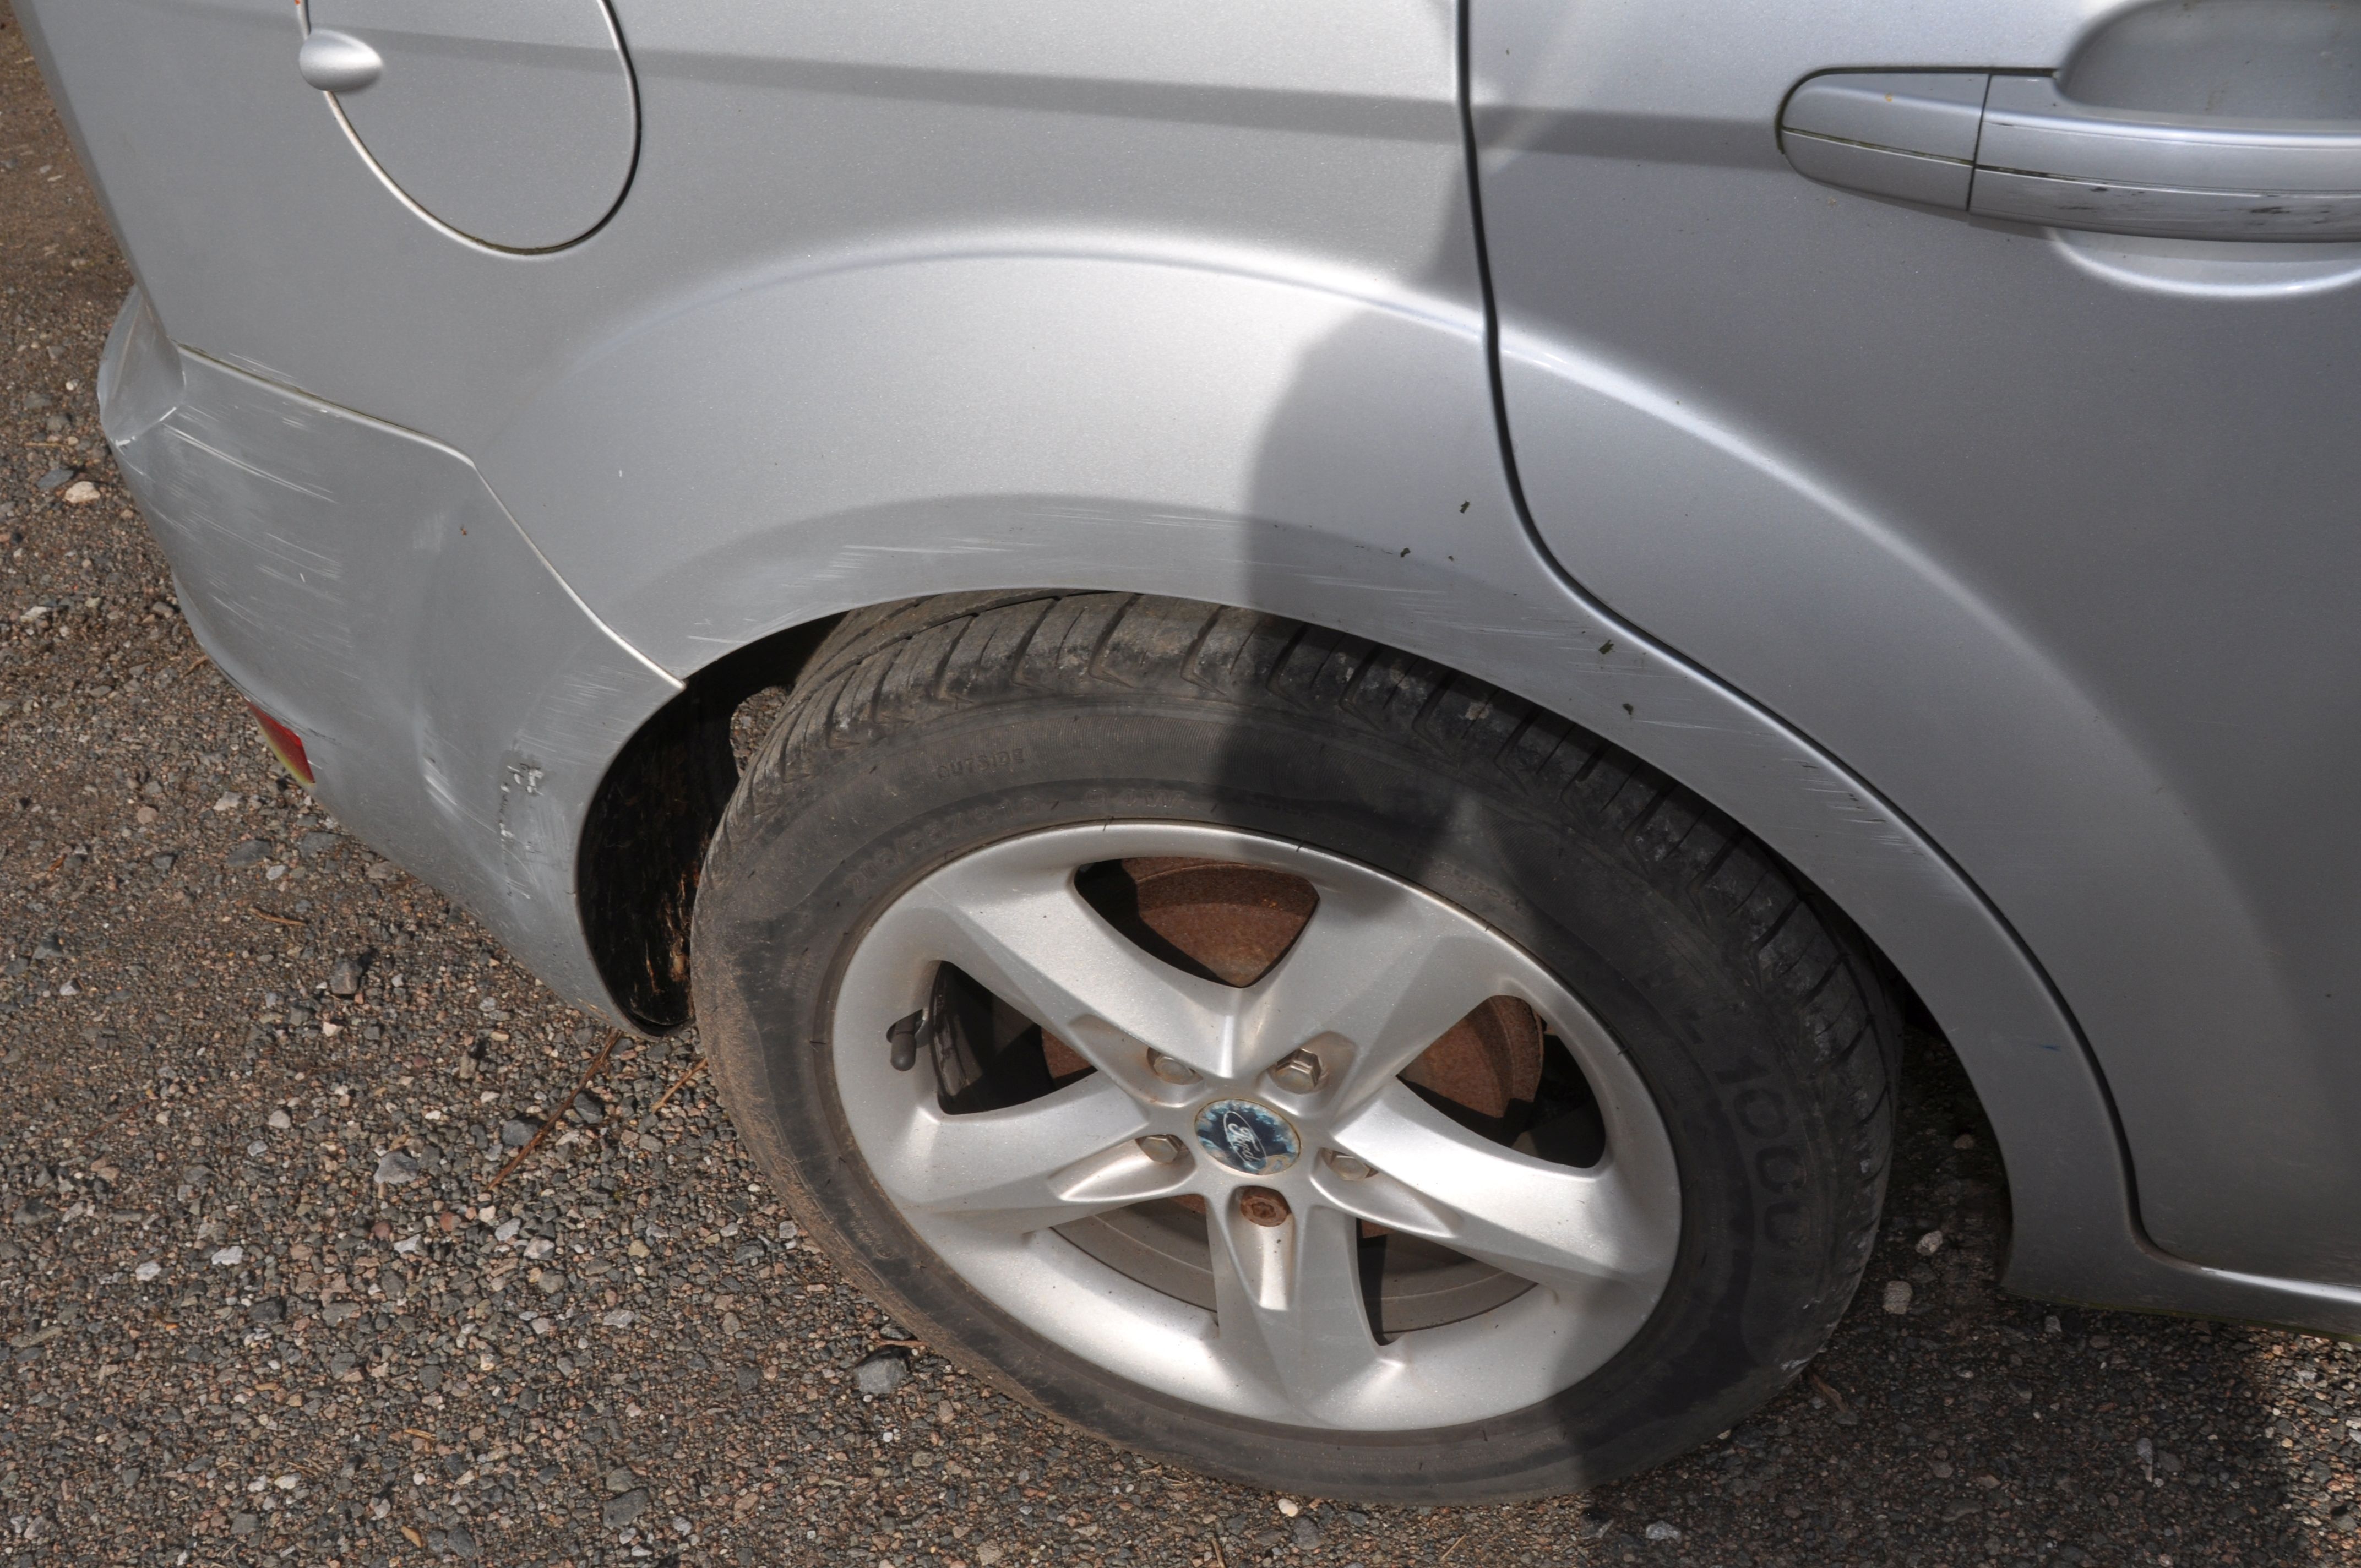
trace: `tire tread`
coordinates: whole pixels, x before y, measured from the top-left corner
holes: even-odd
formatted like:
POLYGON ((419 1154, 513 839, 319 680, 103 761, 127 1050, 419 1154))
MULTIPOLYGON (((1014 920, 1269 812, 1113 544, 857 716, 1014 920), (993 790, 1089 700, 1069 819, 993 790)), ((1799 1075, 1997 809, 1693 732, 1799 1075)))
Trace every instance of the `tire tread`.
POLYGON ((912 599, 848 614, 819 647, 728 812, 716 845, 725 844, 787 784, 839 762, 848 748, 952 707, 1047 696, 1137 693, 1324 712, 1552 813, 1580 813, 1609 828, 1637 872, 1667 897, 1682 902, 1751 959, 1757 985, 1793 1012, 1796 1066, 1850 1113, 1850 1146, 1831 1152, 1861 1176, 1825 1238, 1834 1288, 1808 1304, 1806 1325, 1816 1344, 1844 1310, 1874 1239, 1889 1161, 1900 1031, 1897 1005, 1863 938, 1814 889, 1726 814, 1636 756, 1565 718, 1438 663, 1354 636, 1248 609, 1130 594, 1022 590, 912 599))

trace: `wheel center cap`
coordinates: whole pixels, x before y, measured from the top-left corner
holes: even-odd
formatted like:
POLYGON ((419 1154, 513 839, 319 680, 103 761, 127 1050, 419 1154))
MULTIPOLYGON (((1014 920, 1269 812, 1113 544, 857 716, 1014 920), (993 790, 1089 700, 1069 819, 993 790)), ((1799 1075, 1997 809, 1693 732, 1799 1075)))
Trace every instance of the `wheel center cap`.
POLYGON ((1301 1145, 1295 1127, 1279 1113, 1257 1102, 1226 1098, 1207 1103, 1196 1115, 1194 1128, 1199 1143, 1218 1164, 1246 1175, 1261 1175, 1285 1169, 1299 1158, 1301 1145))

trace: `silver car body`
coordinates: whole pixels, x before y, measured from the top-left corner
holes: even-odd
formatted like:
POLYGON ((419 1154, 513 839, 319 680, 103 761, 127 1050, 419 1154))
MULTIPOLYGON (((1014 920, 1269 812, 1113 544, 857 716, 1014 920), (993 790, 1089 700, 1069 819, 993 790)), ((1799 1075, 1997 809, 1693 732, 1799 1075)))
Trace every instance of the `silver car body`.
MULTIPOLYGON (((851 608, 945 590, 1045 586, 1168 594, 1280 612, 1421 652, 1515 691, 1620 742, 1731 812, 1850 914, 1927 1004, 1969 1070, 2003 1146, 2015 1210, 2010 1284, 2029 1293, 2361 1331, 2359 816, 2344 807, 2356 751, 2356 307, 2361 252, 2349 239, 2141 238, 2048 228, 1807 181, 1782 152, 1779 116, 1797 83, 1831 70, 2044 74, 2161 115, 2185 98, 2335 128, 2361 104, 2229 64, 2221 38, 2099 0, 1848 5, 1811 0, 1159 0, 686 6, 632 0, 19 0, 29 33, 138 278, 101 372, 107 433, 181 579, 185 613, 227 674, 308 742, 322 798, 359 833, 467 905, 569 1000, 628 1018, 634 987, 585 889, 646 846, 618 770, 662 768, 667 725, 732 669, 851 608)), ((2295 62, 2340 0, 2202 0, 2192 14, 2284 43, 2295 62)))

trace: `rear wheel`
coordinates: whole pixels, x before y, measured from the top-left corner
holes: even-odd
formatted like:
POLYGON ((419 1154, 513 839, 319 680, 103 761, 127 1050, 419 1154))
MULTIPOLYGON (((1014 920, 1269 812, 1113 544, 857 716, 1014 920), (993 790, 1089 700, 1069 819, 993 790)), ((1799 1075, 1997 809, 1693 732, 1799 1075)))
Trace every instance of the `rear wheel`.
POLYGON ((694 932, 699 1026, 737 1124, 830 1254, 944 1350, 1099 1435, 1207 1470, 1330 1496, 1468 1499, 1565 1489, 1640 1466, 1708 1436, 1780 1386, 1819 1344, 1859 1279, 1883 1183, 1894 1027, 1868 957, 1768 854, 1686 793, 1564 721, 1420 660, 1247 612, 1113 595, 1043 595, 935 599, 852 617, 829 639, 747 775, 709 853, 694 932))

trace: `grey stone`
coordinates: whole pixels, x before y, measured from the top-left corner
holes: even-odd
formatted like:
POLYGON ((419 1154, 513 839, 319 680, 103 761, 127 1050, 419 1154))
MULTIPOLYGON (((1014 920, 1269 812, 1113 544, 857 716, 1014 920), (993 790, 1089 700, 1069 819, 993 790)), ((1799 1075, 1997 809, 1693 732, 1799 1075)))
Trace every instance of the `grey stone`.
POLYGON ((66 950, 60 935, 53 932, 40 939, 36 946, 32 957, 38 960, 51 960, 65 958, 66 950))
POLYGON ((380 1159, 373 1178, 377 1184, 387 1186, 401 1185, 419 1179, 421 1173, 419 1159, 408 1150, 396 1149, 389 1152, 380 1159))
POLYGON ((603 1482, 610 1494, 620 1495, 630 1491, 638 1485, 636 1475, 627 1467, 618 1466, 607 1473, 603 1482))
POLYGON ((332 832, 322 830, 316 830, 305 833, 297 846, 306 860, 316 858, 338 848, 344 841, 339 836, 332 832))
POLYGON ((268 855, 269 846, 261 839, 248 839, 239 842, 229 850, 225 858, 225 864, 231 867, 246 867, 260 863, 268 855))
POLYGON ((635 1488, 607 1500, 601 1510, 602 1524, 609 1530, 619 1530, 635 1520, 645 1509, 649 1501, 649 1493, 643 1488, 635 1488))
POLYGON ((884 1350, 871 1354, 857 1365, 854 1370, 854 1381, 859 1391, 866 1395, 880 1396, 890 1394, 908 1381, 911 1375, 907 1357, 898 1350, 884 1350))
POLYGON ((1319 1547, 1323 1538, 1323 1532, 1312 1518, 1308 1515, 1301 1515, 1292 1521, 1293 1544, 1300 1550, 1309 1551, 1319 1547))
POLYGON ((169 872, 175 863, 176 856, 171 853, 159 853, 151 858, 151 865, 159 872, 169 872))
POLYGON ((252 1513, 238 1513, 232 1521, 233 1535, 243 1536, 253 1534, 259 1527, 261 1522, 259 1516, 252 1513))
POLYGON ((505 1122, 500 1127, 500 1137, 502 1145, 511 1148, 521 1148, 531 1141, 538 1128, 534 1123, 519 1119, 505 1122))
POLYGON ((58 466, 46 472, 37 482, 37 488, 45 493, 54 491, 70 482, 74 477, 74 471, 71 466, 58 466))
POLYGON ((327 981, 330 992, 340 997, 350 997, 358 993, 361 986, 362 969, 358 961, 351 957, 339 958, 331 968, 327 981))

